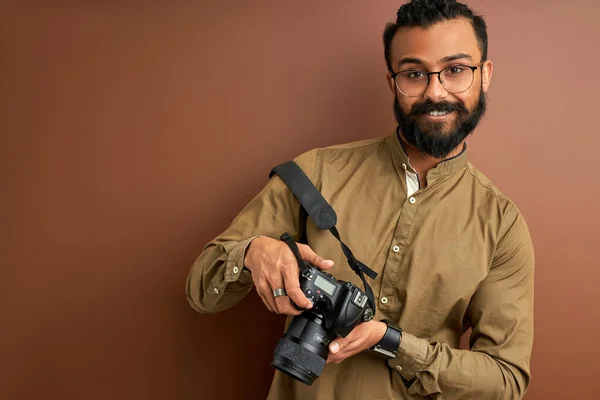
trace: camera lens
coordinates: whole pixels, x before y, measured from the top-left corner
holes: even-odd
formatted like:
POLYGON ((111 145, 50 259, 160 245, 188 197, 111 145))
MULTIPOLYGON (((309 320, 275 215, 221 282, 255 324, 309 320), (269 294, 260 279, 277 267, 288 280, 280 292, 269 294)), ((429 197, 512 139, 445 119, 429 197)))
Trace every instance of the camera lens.
POLYGON ((302 314, 294 317, 286 332, 279 341, 274 351, 274 357, 272 362, 272 366, 301 382, 310 385, 319 377, 324 367, 329 351, 328 346, 335 334, 329 333, 324 329, 322 317, 314 313, 306 312, 302 314))

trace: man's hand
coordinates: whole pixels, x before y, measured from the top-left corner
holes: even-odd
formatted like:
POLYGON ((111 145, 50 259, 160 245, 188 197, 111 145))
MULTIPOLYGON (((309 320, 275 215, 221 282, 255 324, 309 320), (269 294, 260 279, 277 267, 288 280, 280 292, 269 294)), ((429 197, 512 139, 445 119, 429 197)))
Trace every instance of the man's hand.
MULTIPOLYGON (((304 308, 310 308, 314 305, 304 294, 300 288, 299 279, 300 270, 294 254, 285 242, 264 236, 260 236, 252 241, 246 252, 244 263, 247 269, 251 271, 254 284, 259 295, 269 311, 281 314, 298 315, 302 312, 292 306, 290 299, 298 306, 304 308), (273 297, 273 290, 283 288, 287 291, 287 296, 273 297)), ((298 243, 298 249, 302 258, 320 269, 329 269, 335 263, 331 260, 326 260, 319 256, 307 245, 298 243)))
POLYGON ((329 346, 330 352, 326 363, 339 363, 347 358, 370 348, 379 342, 383 337, 388 327, 384 322, 372 320, 371 321, 359 324, 344 338, 336 338, 329 346))

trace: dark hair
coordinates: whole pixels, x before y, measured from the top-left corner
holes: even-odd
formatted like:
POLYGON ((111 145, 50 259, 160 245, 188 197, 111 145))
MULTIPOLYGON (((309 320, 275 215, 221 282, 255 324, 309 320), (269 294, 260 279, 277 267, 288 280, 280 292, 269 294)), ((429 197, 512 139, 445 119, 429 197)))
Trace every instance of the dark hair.
POLYGON ((417 26, 427 28, 441 21, 462 18, 466 18, 471 22, 477 38, 482 57, 481 61, 487 60, 488 41, 487 26, 485 21, 482 16, 476 15, 473 12, 468 6, 455 0, 413 0, 401 6, 397 12, 397 18, 395 23, 387 23, 383 34, 384 50, 385 60, 389 71, 393 72, 390 60, 390 45, 395 35, 400 28, 417 26))

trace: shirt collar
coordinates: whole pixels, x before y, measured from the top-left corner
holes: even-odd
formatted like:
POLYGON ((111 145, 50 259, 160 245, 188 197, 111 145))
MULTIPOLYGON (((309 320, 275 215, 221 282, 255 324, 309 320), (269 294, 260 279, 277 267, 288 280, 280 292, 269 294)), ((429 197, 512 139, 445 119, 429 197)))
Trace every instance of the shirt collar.
MULTIPOLYGON (((451 175, 465 167, 467 160, 466 154, 467 146, 465 142, 462 150, 458 155, 442 161, 429 171, 427 175, 427 179, 430 180, 433 178, 451 175)), ((386 144, 396 164, 403 169, 416 173, 413 167, 410 165, 409 158, 401 142, 397 128, 394 133, 387 137, 386 144)))

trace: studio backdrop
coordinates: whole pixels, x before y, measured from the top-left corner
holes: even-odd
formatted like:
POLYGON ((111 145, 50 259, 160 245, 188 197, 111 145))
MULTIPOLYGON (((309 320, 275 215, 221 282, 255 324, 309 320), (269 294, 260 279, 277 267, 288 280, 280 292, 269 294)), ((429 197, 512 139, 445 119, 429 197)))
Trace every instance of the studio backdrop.
MULTIPOLYGON (((401 2, 345 0, 315 1, 56 1, 4 1, 0 6, 0 133, 1 222, 0 259, 0 398, 9 400, 50 399, 264 399, 274 371, 270 364, 274 347, 283 330, 283 317, 268 313, 254 290, 236 307, 217 315, 201 315, 190 309, 185 296, 185 276, 206 242, 221 232, 267 181, 270 168, 311 148, 388 135, 394 129, 393 98, 387 87, 381 35, 386 22, 392 20, 401 2)), ((595 384, 600 374, 600 349, 593 344, 600 338, 598 236, 600 213, 598 102, 600 85, 597 71, 600 3, 591 0, 555 1, 511 1, 473 0, 468 3, 488 19, 489 55, 495 66, 485 119, 469 142, 468 158, 516 202, 529 223, 536 250, 535 339, 529 400, 597 399, 595 384)))

